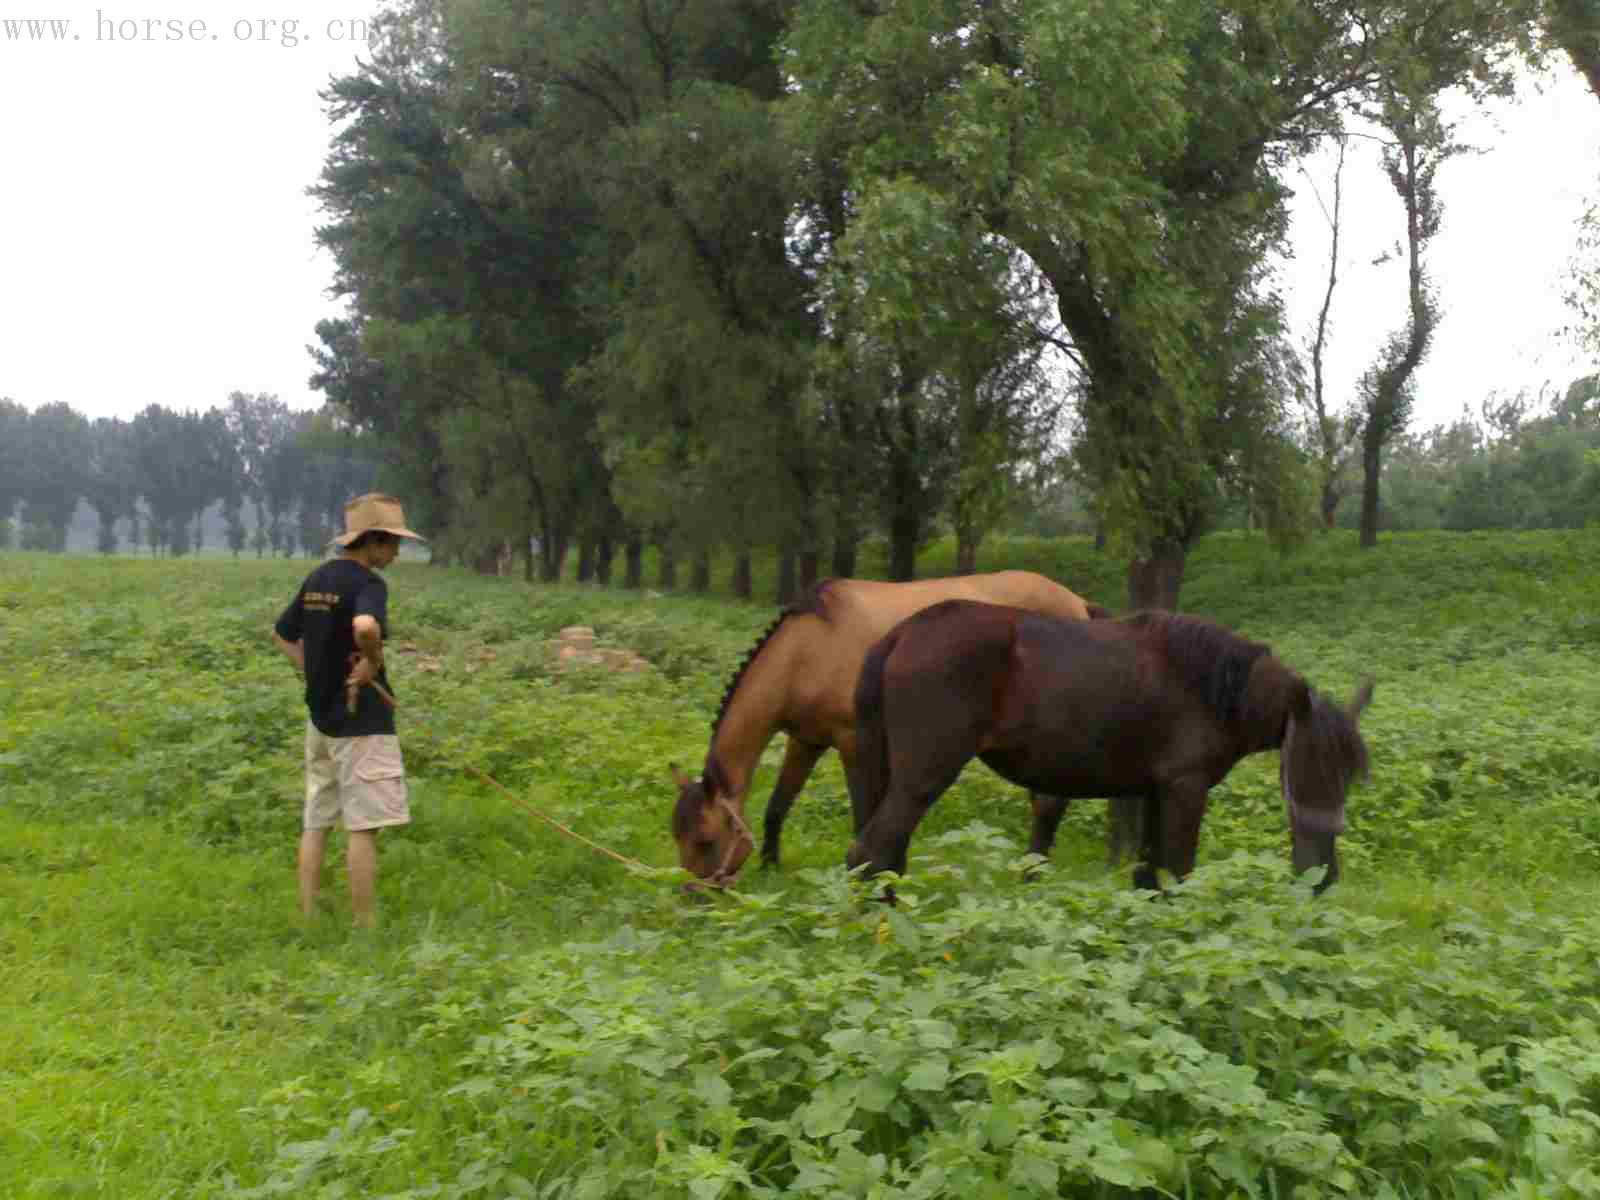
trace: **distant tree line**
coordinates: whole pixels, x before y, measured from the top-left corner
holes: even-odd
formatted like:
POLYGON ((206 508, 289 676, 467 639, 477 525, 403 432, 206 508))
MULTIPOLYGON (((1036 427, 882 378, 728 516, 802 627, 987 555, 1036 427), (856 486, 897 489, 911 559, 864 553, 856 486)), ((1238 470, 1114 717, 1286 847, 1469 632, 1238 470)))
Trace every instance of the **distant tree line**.
POLYGON ((195 413, 151 404, 131 419, 90 419, 63 402, 43 405, 31 411, 15 400, 0 399, 0 546, 62 552, 73 515, 81 501, 96 513, 98 549, 106 553, 142 547, 157 555, 181 556, 201 548, 203 512, 218 504, 224 517, 226 546, 236 555, 248 549, 257 555, 319 552, 341 527, 343 501, 372 487, 378 463, 365 446, 368 438, 331 412, 295 412, 275 396, 235 392, 226 405, 195 413))
MULTIPOLYGON (((1414 382, 1444 303, 1428 281, 1427 248, 1442 219, 1433 172, 1457 147, 1437 105, 1441 94, 1506 95, 1519 67, 1560 46, 1586 71, 1594 40, 1589 25, 1541 0, 1328 0, 1311 7, 1268 0, 1107 0, 1087 15, 1063 4, 949 0, 394 0, 366 59, 323 93, 336 131, 313 193, 348 315, 318 324, 313 355, 329 428, 369 448, 444 562, 514 550, 529 578, 585 577, 639 584, 646 546, 658 547, 662 585, 706 586, 714 554, 732 559, 735 591, 748 594, 752 551, 776 549, 779 601, 822 573, 852 574, 865 537, 885 538, 892 577, 911 578, 919 550, 936 533, 953 532, 966 567, 990 530, 1070 496, 1128 569, 1128 603, 1176 607, 1188 551, 1207 529, 1242 519, 1287 546, 1334 517, 1352 456, 1363 469, 1364 531, 1375 530, 1381 481, 1399 481, 1414 453, 1414 382), (1270 266, 1287 233, 1287 171, 1356 124, 1381 130, 1407 269, 1406 313, 1346 403, 1318 394, 1314 436, 1300 416, 1307 369, 1289 334, 1270 266)), ((328 507, 309 494, 273 500, 268 465, 237 467, 280 543, 294 512, 313 522, 328 507)), ((143 501, 168 548, 203 485, 187 478, 143 501)), ((26 502, 25 528, 58 529, 44 494, 26 502)), ((1498 440, 1484 450, 1484 472, 1513 452, 1498 440)))
MULTIPOLYGON (((1465 407, 1454 421, 1404 433, 1393 441, 1383 466, 1379 526, 1387 531, 1456 530, 1576 529, 1600 521, 1600 376, 1586 376, 1538 395, 1490 396, 1474 411, 1465 407)), ((1028 512, 1008 523, 1011 531, 1039 536, 1092 535, 1098 528, 1089 495, 1070 479, 1044 489, 1028 512)), ((1359 529, 1362 505, 1355 485, 1356 463, 1346 458, 1334 480, 1334 502, 1327 511, 1325 529, 1359 529)), ((1248 529, 1260 525, 1245 499, 1227 504, 1217 515, 1216 529, 1248 529)))
MULTIPOLYGON (((1398 530, 1447 529, 1451 530, 1577 528, 1600 521, 1600 376, 1586 376, 1547 396, 1492 396, 1480 404, 1477 414, 1465 409, 1454 422, 1404 436, 1394 446, 1384 471, 1383 528, 1398 530)), ((1340 509, 1340 524, 1354 524, 1353 510, 1340 509)))
POLYGON ((324 92, 337 131, 315 188, 349 315, 318 326, 316 387, 381 449, 387 475, 449 558, 510 544, 530 577, 557 578, 575 551, 578 576, 638 582, 645 546, 658 546, 663 583, 705 584, 714 552, 732 558, 735 590, 748 592, 751 550, 776 549, 778 600, 821 573, 852 574, 863 538, 884 537, 892 577, 909 578, 929 537, 953 532, 966 566, 988 531, 1071 496, 1128 567, 1129 603, 1174 605, 1194 539, 1240 512, 1286 545, 1319 526, 1319 450, 1298 419, 1304 372, 1267 266, 1286 235, 1286 170, 1357 117, 1386 131, 1397 227, 1406 230, 1408 322, 1378 349, 1348 419, 1326 406, 1374 479, 1407 437, 1412 378, 1438 318, 1424 253, 1440 218, 1431 173, 1455 149, 1435 104, 1444 91, 1505 95, 1515 68, 1564 40, 1546 5, 1510 0, 1332 0, 1311 10, 1270 0, 1154 0, 1096 5, 1091 21, 1055 5, 956 0, 914 5, 822 0, 396 0, 369 59, 324 92))

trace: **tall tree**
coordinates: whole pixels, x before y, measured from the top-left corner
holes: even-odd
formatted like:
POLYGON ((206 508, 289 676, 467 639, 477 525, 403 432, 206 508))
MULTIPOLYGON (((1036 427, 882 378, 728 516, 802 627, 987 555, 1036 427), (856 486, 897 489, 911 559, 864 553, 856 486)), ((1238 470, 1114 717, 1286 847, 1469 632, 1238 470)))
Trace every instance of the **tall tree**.
POLYGON ((1308 410, 1309 442, 1317 476, 1319 512, 1324 533, 1334 528, 1337 508, 1349 488, 1348 477, 1360 428, 1359 413, 1334 407, 1327 396, 1325 361, 1333 301, 1339 278, 1339 259, 1343 214, 1343 175, 1348 147, 1347 136, 1335 137, 1336 158, 1331 183, 1331 207, 1317 195, 1330 231, 1328 278, 1308 349, 1311 368, 1310 390, 1305 399, 1308 410))
POLYGON ((85 500, 96 513, 98 521, 98 549, 103 553, 114 553, 118 548, 117 521, 133 516, 137 495, 134 470, 132 437, 129 425, 117 418, 98 418, 91 428, 90 453, 86 466, 85 500))
POLYGON ((430 0, 416 0, 396 10, 385 45, 353 75, 336 80, 326 94, 332 116, 343 123, 314 192, 333 219, 318 234, 339 263, 339 285, 353 303, 349 320, 318 327, 324 343, 314 381, 360 426, 377 434, 404 479, 418 487, 422 520, 435 534, 434 546, 468 555, 488 524, 515 523, 514 545, 541 544, 547 574, 577 527, 596 481, 602 478, 590 403, 566 390, 568 375, 593 345, 582 310, 577 248, 587 226, 585 189, 560 187, 560 148, 530 140, 526 128, 547 107, 518 66, 527 49, 519 24, 540 19, 545 6, 463 5, 449 11, 430 0), (503 489, 492 498, 473 483, 486 475, 513 475, 521 498, 509 514, 503 489))
POLYGON ((317 365, 308 381, 345 420, 366 434, 365 451, 378 466, 381 485, 406 498, 408 517, 419 530, 430 531, 431 561, 442 565, 447 559, 440 551, 441 534, 452 525, 450 468, 437 424, 438 414, 419 407, 417 389, 405 390, 391 379, 405 379, 404 373, 393 373, 366 348, 365 319, 354 316, 320 321, 315 328, 320 344, 306 347, 317 365))
POLYGON ((24 456, 21 469, 22 531, 24 547, 60 552, 65 550, 67 531, 79 500, 86 494, 90 453, 90 427, 86 418, 63 401, 39 406, 29 415, 23 431, 24 456))
MULTIPOLYGON (((0 531, 8 540, 12 532, 10 522, 14 512, 23 495, 23 472, 26 459, 26 431, 28 412, 20 403, 9 398, 0 397, 0 527, 0 531)), ((6 548, 7 542, 0 539, 0 548, 6 548)))
MULTIPOLYGON (((793 166, 773 113, 784 88, 774 49, 786 4, 709 0, 585 3, 545 2, 497 40, 504 74, 546 101, 501 135, 515 147, 539 146, 542 177, 579 178, 591 200, 592 235, 578 264, 604 283, 605 346, 582 378, 599 409, 621 513, 638 527, 670 525, 679 541, 699 549, 719 540, 741 552, 758 543, 780 548, 779 597, 794 586, 796 557, 815 558, 820 538, 817 467, 806 385, 816 324, 808 306, 808 284, 788 248, 793 166), (696 494, 704 489, 717 497, 710 509, 696 494)), ((508 16, 518 5, 484 2, 482 9, 508 16)))
POLYGON ((224 414, 214 409, 205 415, 192 411, 179 412, 152 403, 133 418, 129 432, 134 483, 147 508, 145 537, 153 552, 164 551, 174 556, 186 555, 195 545, 193 526, 195 520, 218 495, 226 436, 224 414))
MULTIPOLYGON (((1527 13, 1488 3, 1455 6, 1446 21, 1433 4, 1283 6, 1272 0, 1217 4, 1194 0, 1096 5, 1093 22, 1062 20, 1058 6, 966 2, 873 6, 818 0, 799 9, 786 57, 812 146, 835 146, 855 194, 912 175, 981 219, 970 226, 1000 235, 1029 256, 1051 283, 1062 321, 1086 370, 1078 461, 1109 530, 1130 554, 1130 603, 1175 605, 1188 549, 1230 490, 1288 500, 1304 492, 1289 476, 1302 468, 1285 444, 1280 362, 1281 311, 1261 264, 1286 231, 1280 166, 1340 123, 1344 107, 1420 58, 1436 80, 1469 79, 1475 69, 1498 81, 1488 56, 1511 37, 1527 13), (1240 475, 1244 468, 1274 473, 1258 480, 1240 475), (1244 447, 1243 432, 1266 440, 1244 447)), ((1288 536, 1306 523, 1292 505, 1278 505, 1288 536)))
POLYGON ((1593 0, 1544 0, 1543 10, 1544 28, 1547 37, 1566 52, 1596 97, 1600 100, 1600 4, 1593 0))
POLYGON ((1447 124, 1441 119, 1431 91, 1413 95, 1393 87, 1384 96, 1380 119, 1395 141, 1383 148, 1383 166, 1405 212, 1405 250, 1408 317, 1403 327, 1388 337, 1375 363, 1363 375, 1359 385, 1363 406, 1361 440, 1363 474, 1360 545, 1366 549, 1376 545, 1379 513, 1382 448, 1408 423, 1414 396, 1412 377, 1426 354, 1438 321, 1439 309, 1427 279, 1423 258, 1426 247, 1441 225, 1442 207, 1433 184, 1439 164, 1460 151, 1447 124))
POLYGON ((292 435, 292 418, 288 405, 273 394, 262 393, 253 395, 237 391, 229 395, 224 421, 239 476, 239 497, 253 502, 255 521, 253 545, 259 558, 272 544, 272 522, 269 516, 266 491, 268 464, 277 446, 292 435))

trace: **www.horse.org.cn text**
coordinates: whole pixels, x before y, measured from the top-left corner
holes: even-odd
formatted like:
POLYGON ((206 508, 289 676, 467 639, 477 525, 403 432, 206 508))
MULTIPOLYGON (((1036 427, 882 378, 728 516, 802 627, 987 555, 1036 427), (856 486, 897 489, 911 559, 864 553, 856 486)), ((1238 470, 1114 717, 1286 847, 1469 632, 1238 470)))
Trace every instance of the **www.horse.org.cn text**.
POLYGON ((343 43, 371 44, 379 39, 379 23, 369 18, 340 18, 306 21, 297 18, 241 17, 231 22, 180 17, 120 16, 96 8, 94 21, 85 22, 70 18, 44 17, 0 17, 0 41, 53 43, 72 42, 123 43, 213 43, 222 42, 271 44, 289 49, 316 40, 343 43))

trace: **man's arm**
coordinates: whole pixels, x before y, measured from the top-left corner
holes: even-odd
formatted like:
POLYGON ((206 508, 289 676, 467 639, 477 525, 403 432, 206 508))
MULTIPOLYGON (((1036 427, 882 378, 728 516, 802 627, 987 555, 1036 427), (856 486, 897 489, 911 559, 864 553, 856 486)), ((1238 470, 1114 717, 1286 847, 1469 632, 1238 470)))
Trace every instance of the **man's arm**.
POLYGON ((297 673, 303 677, 305 673, 304 646, 302 639, 291 642, 284 639, 274 627, 271 631, 271 636, 275 646, 289 659, 296 669, 297 673))
POLYGON ((383 665, 382 638, 381 627, 376 617, 363 613, 353 617, 353 636, 360 654, 347 679, 347 687, 356 689, 376 680, 383 665))

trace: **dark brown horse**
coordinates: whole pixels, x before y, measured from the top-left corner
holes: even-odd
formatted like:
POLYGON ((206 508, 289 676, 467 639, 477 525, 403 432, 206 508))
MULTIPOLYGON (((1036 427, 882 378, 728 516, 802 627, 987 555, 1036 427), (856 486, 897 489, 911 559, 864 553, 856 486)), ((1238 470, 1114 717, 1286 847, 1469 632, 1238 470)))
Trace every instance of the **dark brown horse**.
POLYGON ((1246 755, 1276 748, 1282 751, 1281 777, 1297 871, 1326 866, 1319 890, 1337 879, 1336 837, 1344 827, 1344 799, 1351 780, 1366 773, 1368 755, 1356 723, 1372 692, 1369 682, 1343 710, 1322 697, 1269 650, 1208 621, 1165 613, 1144 613, 1111 621, 1062 621, 991 604, 951 600, 907 618, 872 648, 864 663, 856 693, 858 768, 867 820, 848 856, 849 865, 904 872, 910 836, 926 812, 973 757, 1020 786, 1065 798, 1135 795, 1144 797, 1143 847, 1134 885, 1159 889, 1158 868, 1181 878, 1192 870, 1208 792, 1246 755))
MULTIPOLYGON (((782 825, 789 809, 819 758, 830 748, 837 749, 845 767, 858 834, 862 825, 854 769, 856 683, 866 650, 904 618, 944 599, 959 598, 1008 605, 1062 619, 1085 620, 1092 608, 1075 593, 1041 575, 1024 571, 1006 571, 902 583, 832 578, 818 584, 780 615, 746 657, 724 694, 701 775, 692 779, 673 769, 679 790, 671 824, 683 867, 702 879, 729 883, 755 846, 744 817, 748 789, 764 748, 779 731, 789 735, 784 758, 766 813, 762 857, 768 864, 777 862, 782 825)), ((1048 853, 1064 809, 1063 802, 1035 795, 1032 846, 1037 853, 1048 853)))

